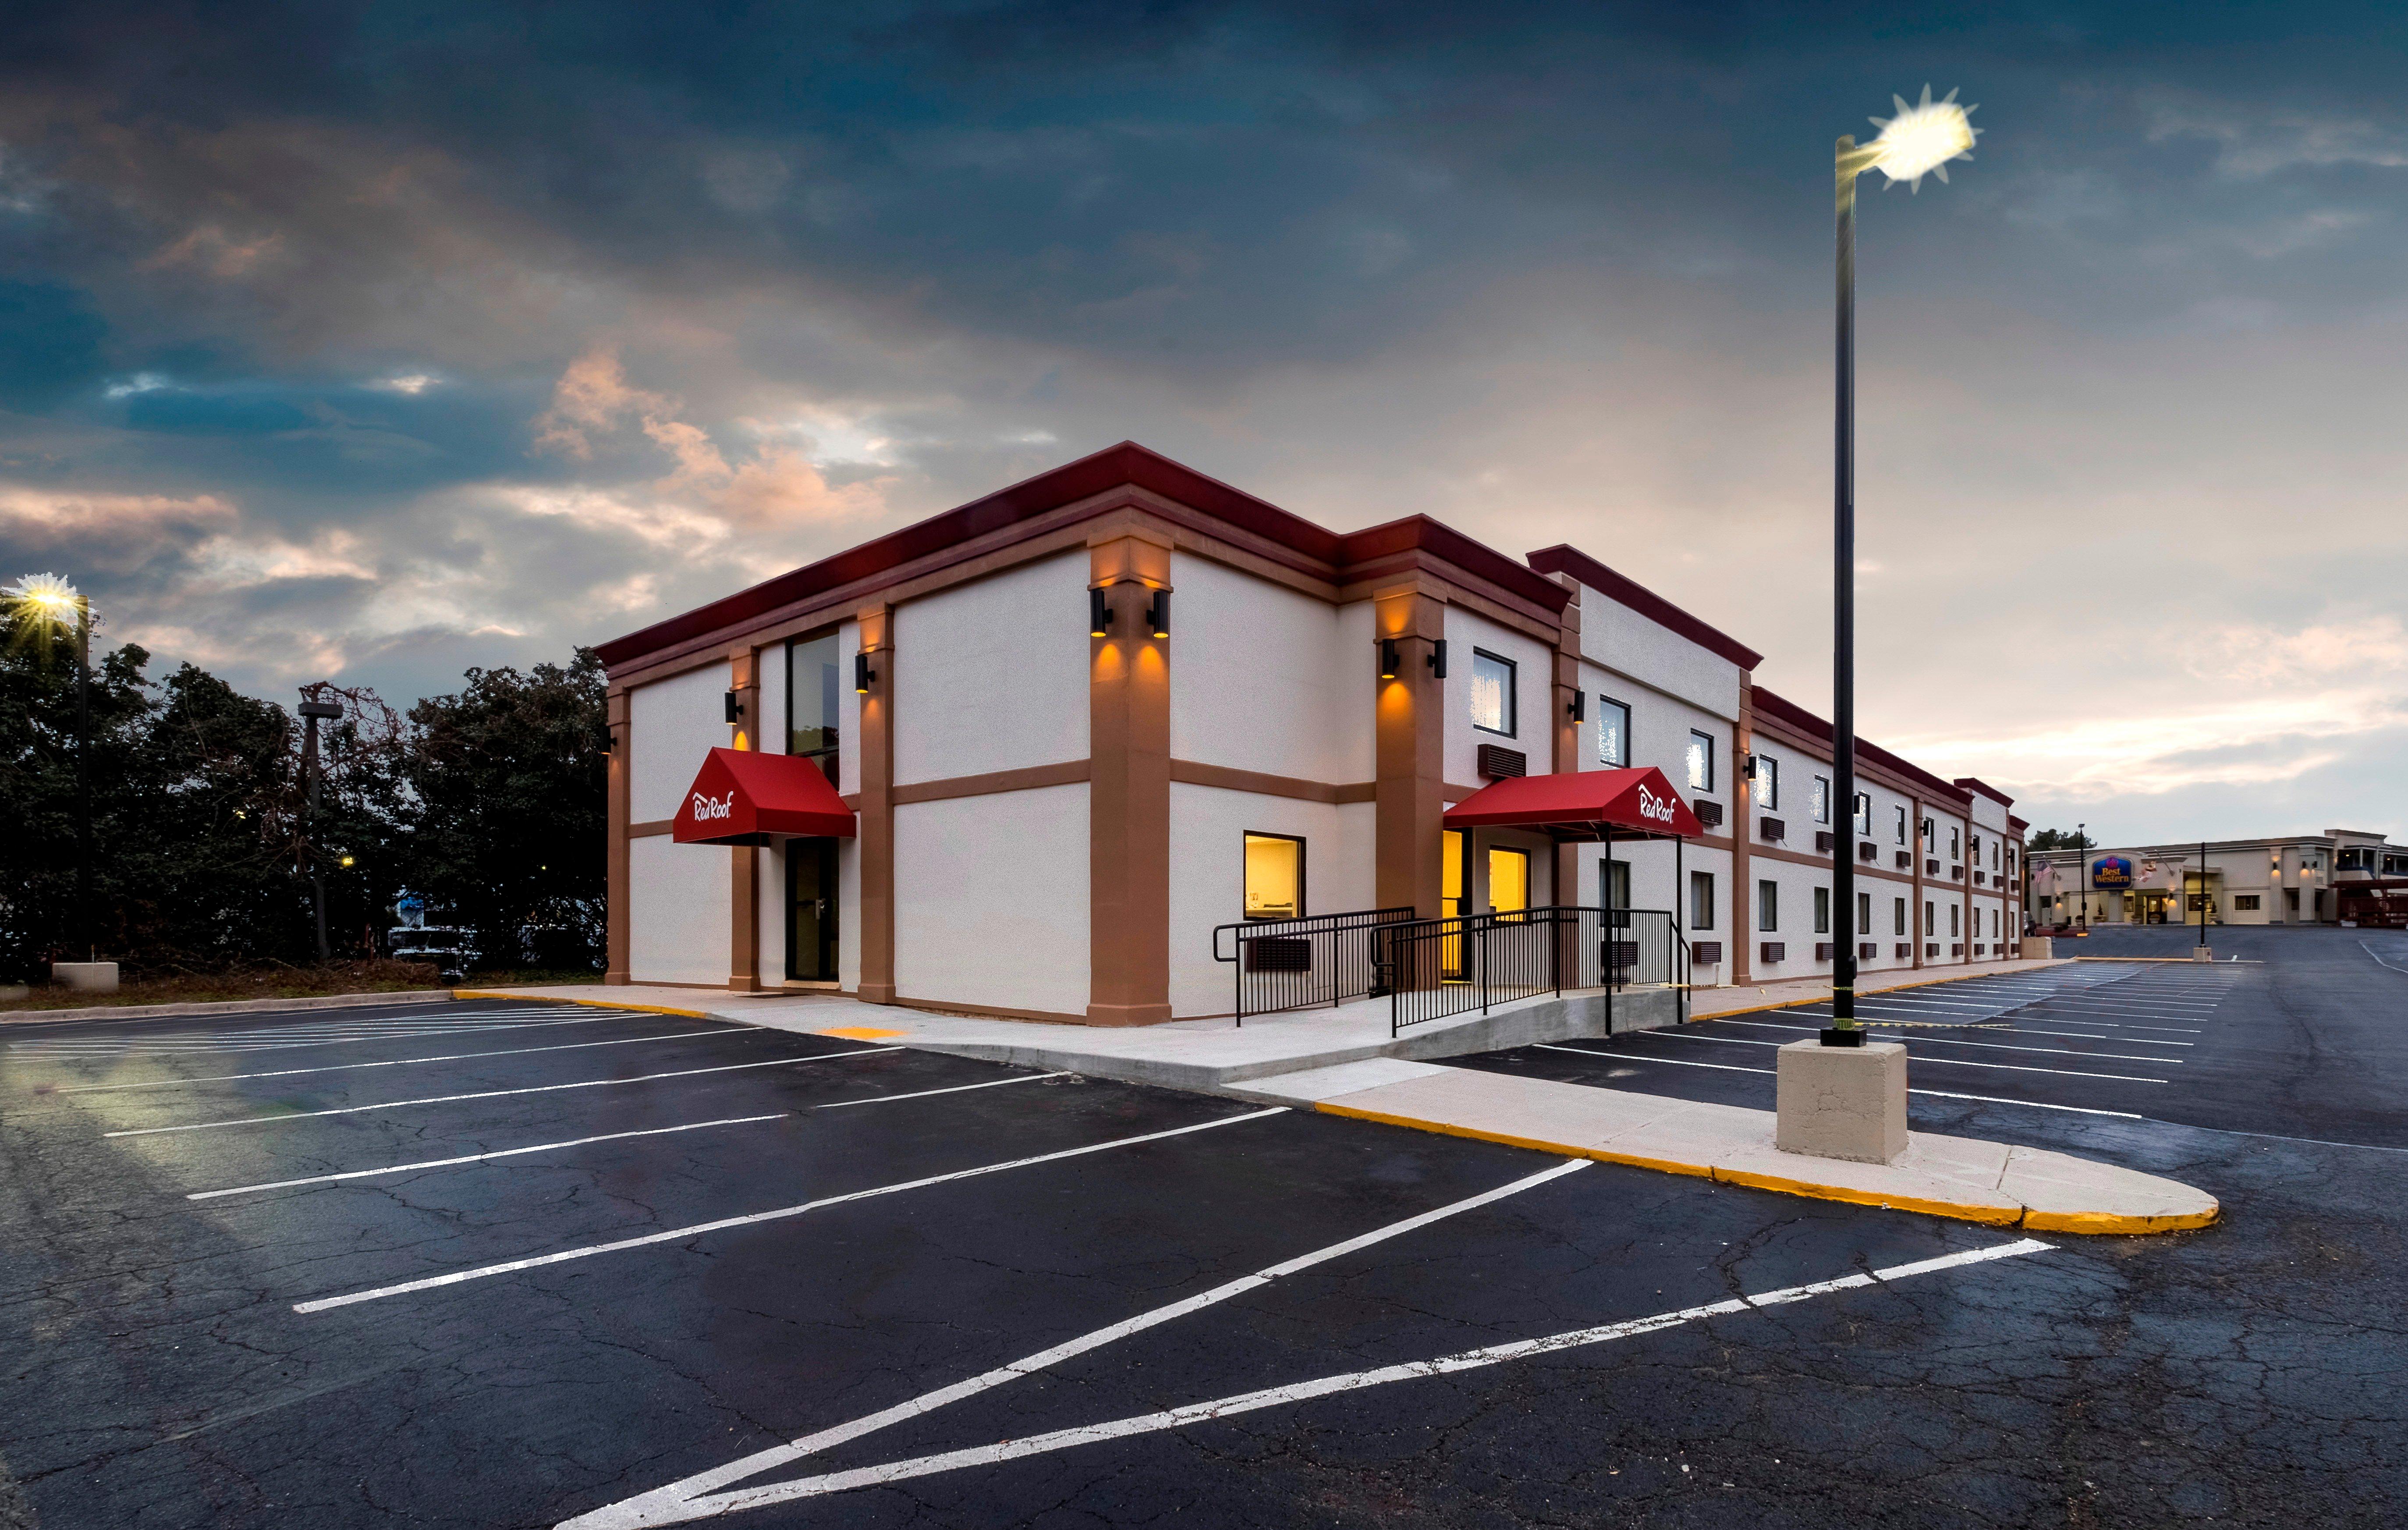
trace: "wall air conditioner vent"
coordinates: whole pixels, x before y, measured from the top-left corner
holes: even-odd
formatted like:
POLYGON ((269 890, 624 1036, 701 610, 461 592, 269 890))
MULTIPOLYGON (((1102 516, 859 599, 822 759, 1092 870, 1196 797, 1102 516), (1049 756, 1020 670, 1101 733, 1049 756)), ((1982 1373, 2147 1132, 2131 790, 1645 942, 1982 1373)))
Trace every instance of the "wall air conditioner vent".
POLYGON ((1519 779, 1527 775, 1526 756, 1523 751, 1493 744, 1481 744, 1478 749, 1478 768, 1481 775, 1490 779, 1519 779))

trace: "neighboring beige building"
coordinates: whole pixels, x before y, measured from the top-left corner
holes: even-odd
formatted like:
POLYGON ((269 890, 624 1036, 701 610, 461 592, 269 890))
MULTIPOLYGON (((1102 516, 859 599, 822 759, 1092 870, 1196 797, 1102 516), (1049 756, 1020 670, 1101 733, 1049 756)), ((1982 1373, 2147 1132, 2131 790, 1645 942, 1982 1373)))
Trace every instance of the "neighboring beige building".
POLYGON ((2204 902, 2209 924, 2329 924, 2341 922, 2335 889, 2356 882, 2408 877, 2408 847, 2391 847, 2382 834, 2330 828, 2322 834, 2204 842, 2204 880, 2200 842, 2030 852, 2026 907, 2034 923, 2197 923, 2204 902))

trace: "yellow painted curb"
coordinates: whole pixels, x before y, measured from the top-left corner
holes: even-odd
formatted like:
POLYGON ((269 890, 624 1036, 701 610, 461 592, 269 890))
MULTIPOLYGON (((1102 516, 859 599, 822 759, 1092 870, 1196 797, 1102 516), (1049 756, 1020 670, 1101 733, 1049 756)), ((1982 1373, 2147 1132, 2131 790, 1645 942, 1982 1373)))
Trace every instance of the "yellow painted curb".
POLYGON ((1991 1206, 1888 1195, 1808 1180, 1739 1171, 1566 1144, 1318 1101, 1313 1108, 1319 1112, 1433 1133, 1708 1180, 1719 1183, 1850 1204, 1926 1214, 1987 1225, 2093 1236, 2127 1236, 2196 1229, 2209 1225, 2220 1215, 2220 1205, 2203 1213, 2152 1217, 2078 1212, 2039 1212, 1991 1206))
POLYGON ((895 1029, 862 1026, 846 1026, 824 1029, 814 1033, 822 1036, 866 1040, 881 1039, 909 1035, 907 1031, 895 1029))
POLYGON ((571 1004, 696 1019, 719 1019, 706 1011, 596 999, 566 998, 551 994, 535 994, 508 991, 479 991, 454 989, 454 999, 479 998, 571 1004))

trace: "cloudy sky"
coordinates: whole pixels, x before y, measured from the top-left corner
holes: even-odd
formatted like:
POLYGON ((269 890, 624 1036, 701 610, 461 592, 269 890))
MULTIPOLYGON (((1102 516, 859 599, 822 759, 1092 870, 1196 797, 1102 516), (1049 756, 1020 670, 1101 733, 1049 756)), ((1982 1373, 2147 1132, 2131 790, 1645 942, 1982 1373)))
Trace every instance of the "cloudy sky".
POLYGON ((758 6, 117 5, 20 10, 0 57, 0 577, 54 568, 93 593, 108 631, 282 700, 311 679, 374 684, 393 700, 452 687, 464 665, 536 663, 636 626, 1127 436, 1341 530, 1424 511, 1512 552, 1570 539, 1770 655, 1757 679, 1811 708, 1827 706, 1831 140, 1928 82, 1980 104, 1981 154, 1919 194, 1867 193, 1860 252, 1861 728, 1936 769, 2000 783, 2041 826, 2083 817, 2110 840, 2358 827, 2408 835, 2408 13, 2398 7, 2029 5, 1977 7, 1144 4, 758 6))

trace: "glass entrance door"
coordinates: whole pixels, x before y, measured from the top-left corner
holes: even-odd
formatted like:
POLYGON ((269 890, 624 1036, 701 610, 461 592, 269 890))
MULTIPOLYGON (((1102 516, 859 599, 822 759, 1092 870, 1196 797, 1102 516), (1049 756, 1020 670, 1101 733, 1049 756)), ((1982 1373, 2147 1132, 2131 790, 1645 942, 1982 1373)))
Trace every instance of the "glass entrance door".
MULTIPOLYGON (((1469 867, 1466 836, 1460 831, 1442 831, 1442 858, 1440 914, 1441 920, 1459 920, 1465 912, 1465 882, 1469 867)), ((1464 978, 1463 941, 1459 933, 1442 933, 1440 942, 1441 980, 1460 980, 1464 978)), ((1441 925, 1442 932, 1459 931, 1460 925, 1441 925)))
POLYGON ((838 981, 838 891, 836 840, 832 838, 796 838, 786 841, 789 889, 788 951, 787 977, 796 981, 838 981))
POLYGON ((1488 852, 1488 899, 1491 909, 1498 915, 1510 917, 1525 912, 1529 906, 1530 858, 1526 851, 1492 846, 1488 852))

